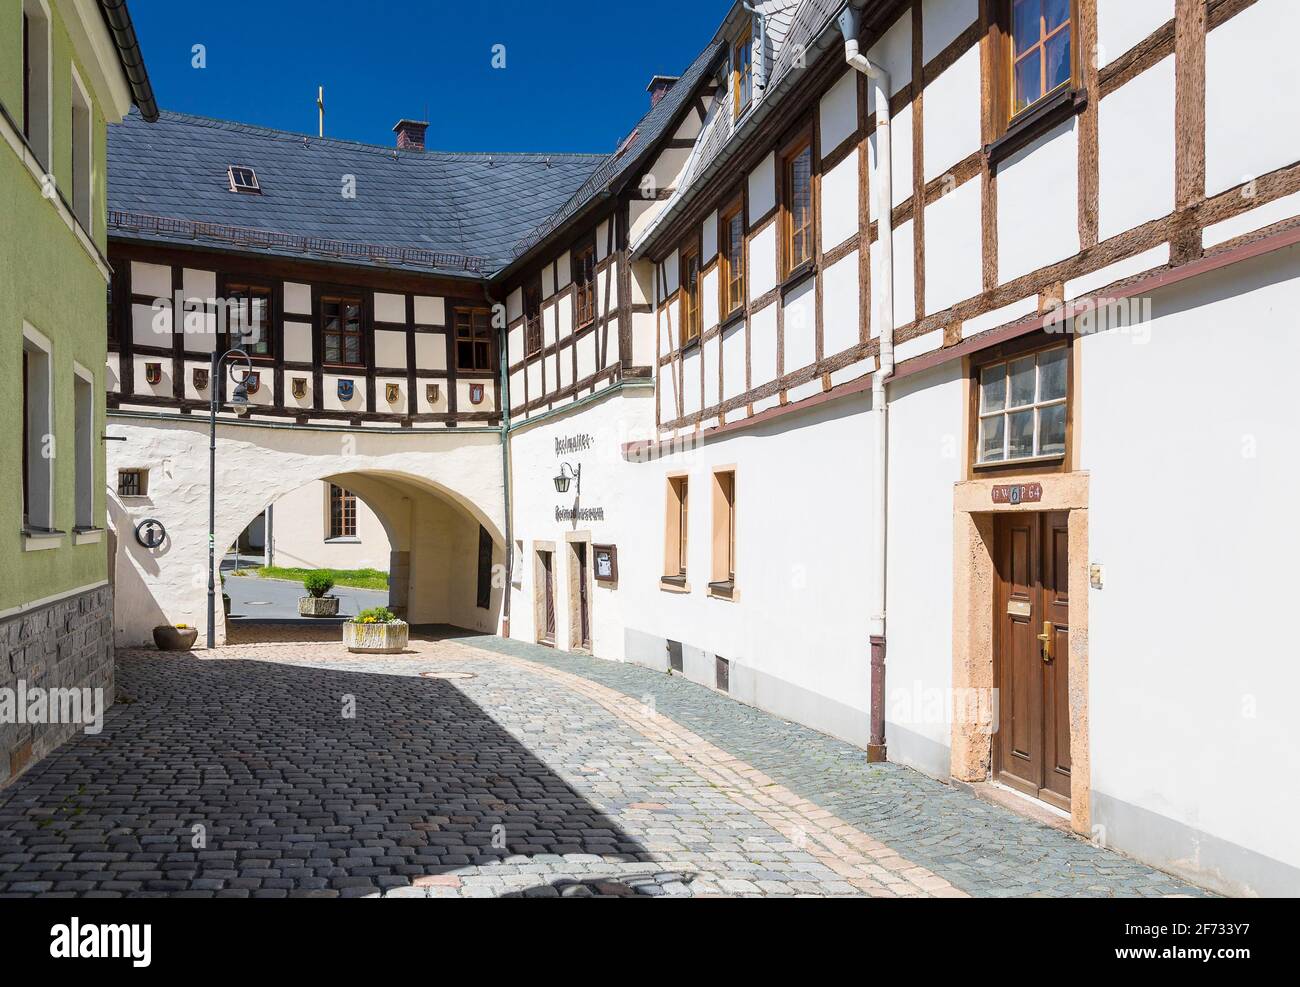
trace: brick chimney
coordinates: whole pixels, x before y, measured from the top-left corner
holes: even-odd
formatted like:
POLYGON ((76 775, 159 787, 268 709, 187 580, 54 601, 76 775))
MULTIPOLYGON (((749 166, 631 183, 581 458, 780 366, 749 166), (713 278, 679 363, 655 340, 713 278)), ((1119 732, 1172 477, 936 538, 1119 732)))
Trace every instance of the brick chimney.
POLYGON ((397 134, 396 145, 398 149, 423 152, 425 148, 425 134, 428 127, 428 122, 402 119, 394 126, 393 131, 397 134))
POLYGON ((674 86, 681 77, 655 75, 646 90, 650 93, 651 107, 655 106, 674 86))

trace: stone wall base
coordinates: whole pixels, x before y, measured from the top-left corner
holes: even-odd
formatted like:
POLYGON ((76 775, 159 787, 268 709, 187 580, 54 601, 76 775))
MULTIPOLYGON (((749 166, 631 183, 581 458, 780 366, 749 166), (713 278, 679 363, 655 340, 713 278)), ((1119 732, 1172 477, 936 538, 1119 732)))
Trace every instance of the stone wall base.
POLYGON ((0 790, 85 728, 84 722, 49 722, 57 717, 46 713, 43 722, 31 723, 26 715, 18 716, 16 708, 21 697, 31 698, 36 688, 48 695, 52 689, 102 689, 102 709, 105 714, 115 700, 111 586, 105 585, 0 620, 0 790))

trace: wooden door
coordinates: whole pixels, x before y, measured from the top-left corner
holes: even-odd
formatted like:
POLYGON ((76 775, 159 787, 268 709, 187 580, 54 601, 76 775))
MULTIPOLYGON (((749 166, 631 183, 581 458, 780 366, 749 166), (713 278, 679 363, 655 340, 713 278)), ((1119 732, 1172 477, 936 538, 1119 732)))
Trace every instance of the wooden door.
POLYGON ((555 615, 553 554, 547 550, 539 553, 541 564, 543 569, 544 615, 544 630, 541 642, 553 645, 555 640, 555 615))
POLYGON ((995 780, 1062 808, 1070 808, 1070 737, 1068 691, 1068 513, 1055 512, 999 514, 995 523, 995 604, 994 667, 998 697, 999 723, 993 746, 995 780))
POLYGON ((577 564, 580 634, 580 645, 585 648, 590 648, 591 644, 590 622, 588 588, 588 571, 587 544, 579 542, 574 545, 577 564))

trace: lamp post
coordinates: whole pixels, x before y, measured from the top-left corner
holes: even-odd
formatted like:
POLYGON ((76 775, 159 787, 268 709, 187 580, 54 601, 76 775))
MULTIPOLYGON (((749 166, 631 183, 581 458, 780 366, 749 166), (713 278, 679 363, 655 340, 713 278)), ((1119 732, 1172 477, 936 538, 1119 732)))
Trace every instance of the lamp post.
MULTIPOLYGON (((206 646, 210 651, 215 648, 215 481, 217 411, 219 405, 218 390, 218 375, 224 371, 225 362, 228 357, 241 357, 247 366, 247 373, 252 374, 252 365, 248 354, 240 349, 232 349, 218 355, 214 348, 209 379, 210 397, 210 451, 208 532, 209 564, 207 594, 207 623, 206 646)), ((249 406, 246 379, 237 382, 229 403, 239 416, 246 414, 249 406)))

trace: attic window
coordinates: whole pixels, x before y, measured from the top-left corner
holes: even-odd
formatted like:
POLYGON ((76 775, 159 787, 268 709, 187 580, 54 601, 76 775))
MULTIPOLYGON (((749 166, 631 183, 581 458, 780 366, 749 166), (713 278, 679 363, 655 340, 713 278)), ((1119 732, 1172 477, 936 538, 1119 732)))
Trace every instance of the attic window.
POLYGON ((230 184, 230 190, 236 192, 262 194, 254 169, 245 166, 229 165, 228 172, 230 184))

